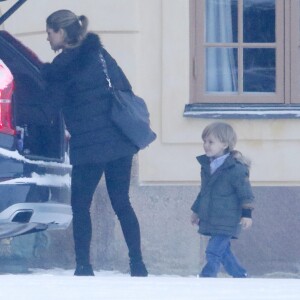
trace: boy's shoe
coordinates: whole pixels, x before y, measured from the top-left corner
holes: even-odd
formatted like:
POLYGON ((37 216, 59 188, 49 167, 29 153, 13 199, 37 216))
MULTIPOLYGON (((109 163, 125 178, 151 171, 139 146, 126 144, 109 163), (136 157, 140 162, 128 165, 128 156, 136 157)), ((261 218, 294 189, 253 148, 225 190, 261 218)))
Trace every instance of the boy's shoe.
POLYGON ((236 276, 233 276, 233 278, 248 278, 248 274, 246 273, 236 276))
POLYGON ((130 273, 132 277, 146 277, 148 276, 148 272, 143 261, 131 261, 130 264, 130 273))
POLYGON ((74 273, 74 276, 94 276, 94 273, 91 265, 89 264, 87 265, 77 265, 76 269, 74 273))
POLYGON ((207 274, 200 273, 200 275, 199 273, 197 277, 200 278, 215 278, 218 276, 215 276, 207 274))

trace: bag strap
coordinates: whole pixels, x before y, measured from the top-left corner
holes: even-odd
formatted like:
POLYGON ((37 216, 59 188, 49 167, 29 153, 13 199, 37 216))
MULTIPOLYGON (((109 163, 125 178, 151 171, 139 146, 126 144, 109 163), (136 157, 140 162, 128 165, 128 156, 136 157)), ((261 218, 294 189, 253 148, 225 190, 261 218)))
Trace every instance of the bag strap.
POLYGON ((107 83, 108 81, 109 88, 113 90, 113 88, 110 78, 108 74, 107 64, 105 59, 102 53, 100 51, 99 55, 100 59, 103 69, 103 71, 106 77, 107 83))
POLYGON ((108 73, 107 64, 105 59, 102 53, 100 51, 99 55, 100 59, 103 69, 104 74, 105 74, 107 82, 108 82, 109 90, 111 92, 112 98, 114 101, 114 103, 117 103, 122 106, 122 103, 117 95, 116 91, 114 86, 113 86, 108 73))

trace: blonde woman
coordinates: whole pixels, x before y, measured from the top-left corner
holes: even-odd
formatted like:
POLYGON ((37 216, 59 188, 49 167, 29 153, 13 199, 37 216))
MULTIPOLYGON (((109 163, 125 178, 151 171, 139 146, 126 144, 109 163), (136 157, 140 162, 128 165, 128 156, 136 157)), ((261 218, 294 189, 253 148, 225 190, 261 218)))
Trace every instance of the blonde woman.
POLYGON ((142 258, 139 222, 129 200, 129 194, 132 160, 133 156, 139 149, 134 145, 115 127, 110 118, 111 94, 108 89, 108 84, 99 55, 102 54, 107 63, 108 72, 114 86, 121 90, 130 90, 131 86, 123 72, 116 62, 103 47, 98 35, 87 31, 88 21, 86 16, 79 16, 68 10, 60 10, 51 14, 46 20, 47 38, 52 49, 58 53, 53 62, 43 65, 42 73, 48 85, 49 92, 55 100, 52 104, 53 109, 62 110, 67 128, 71 135, 70 144, 70 160, 72 165, 71 202, 73 213, 73 229, 76 259, 76 269, 74 275, 81 276, 95 276, 90 261, 90 247, 92 231, 90 209, 94 192, 103 174, 105 174, 106 184, 112 206, 120 222, 129 253, 131 276, 147 276, 148 274, 142 258))

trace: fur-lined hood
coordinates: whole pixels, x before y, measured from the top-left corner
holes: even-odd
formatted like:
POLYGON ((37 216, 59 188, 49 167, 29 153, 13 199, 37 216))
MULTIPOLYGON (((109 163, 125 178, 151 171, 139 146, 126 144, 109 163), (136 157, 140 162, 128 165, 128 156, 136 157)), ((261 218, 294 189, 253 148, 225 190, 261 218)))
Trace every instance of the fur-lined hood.
MULTIPOLYGON (((251 165, 251 161, 247 158, 241 154, 242 153, 236 150, 232 150, 234 151, 231 151, 229 156, 227 157, 222 166, 228 168, 226 167, 231 167, 238 163, 242 165, 243 165, 249 169, 251 165)), ((210 158, 205 155, 202 155, 197 157, 198 162, 202 165, 209 165, 211 161, 210 158)))
POLYGON ((93 51, 101 51, 101 50, 103 47, 99 36, 94 33, 88 33, 84 39, 83 40, 80 46, 78 47, 80 51, 79 50, 80 55, 85 55, 90 52, 93 51))
POLYGON ((59 54, 55 57, 52 63, 45 63, 41 68, 41 72, 43 77, 48 81, 55 81, 64 79, 68 73, 72 72, 72 70, 77 69, 77 70, 82 68, 90 61, 90 57, 96 54, 97 56, 102 51, 103 47, 99 36, 93 33, 88 33, 79 46, 74 48, 70 48, 66 49, 59 54))

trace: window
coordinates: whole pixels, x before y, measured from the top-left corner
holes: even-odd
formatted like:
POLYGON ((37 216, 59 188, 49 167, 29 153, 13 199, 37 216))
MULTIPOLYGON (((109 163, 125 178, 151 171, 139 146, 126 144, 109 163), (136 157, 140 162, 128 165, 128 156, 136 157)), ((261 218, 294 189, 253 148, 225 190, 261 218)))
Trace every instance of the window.
POLYGON ((299 66, 300 62, 298 41, 299 37, 299 20, 300 0, 190 0, 191 22, 191 103, 228 103, 259 104, 295 104, 300 101, 300 89, 299 66))

